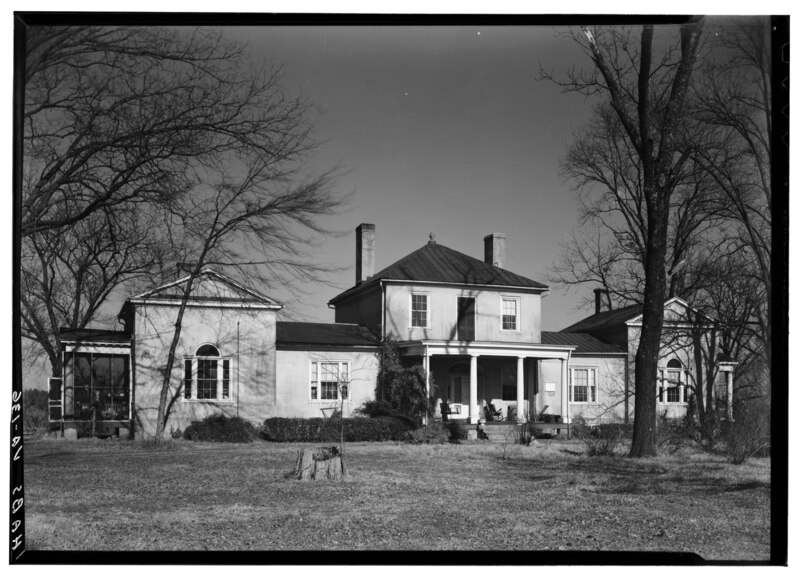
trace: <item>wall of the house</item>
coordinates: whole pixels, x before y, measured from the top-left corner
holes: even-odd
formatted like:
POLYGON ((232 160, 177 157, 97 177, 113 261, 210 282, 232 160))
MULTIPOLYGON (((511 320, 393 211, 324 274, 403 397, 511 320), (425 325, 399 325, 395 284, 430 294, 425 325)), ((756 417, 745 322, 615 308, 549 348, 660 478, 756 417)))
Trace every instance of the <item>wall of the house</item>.
POLYGON ((381 307, 381 289, 379 284, 375 284, 374 286, 352 298, 348 298, 336 304, 335 311, 335 323, 353 323, 369 327, 379 333, 379 329, 382 322, 381 307))
POLYGON ((538 394, 536 401, 536 407, 537 413, 542 411, 547 406, 544 414, 563 416, 562 405, 561 385, 562 383, 561 359, 545 359, 540 361, 538 394))
MULTIPOLYGON (((238 415, 256 424, 275 414, 275 311, 260 309, 222 308, 189 307, 185 311, 181 335, 171 376, 170 400, 174 399, 169 414, 166 430, 183 429, 192 422, 214 414, 238 415), (207 342, 219 348, 220 355, 231 359, 230 401, 184 400, 177 392, 182 382, 184 356, 193 356, 198 347, 207 342)), ((173 306, 153 305, 138 305, 136 311, 134 326, 134 378, 135 436, 148 438, 155 434, 158 407, 164 367, 171 342, 178 308, 173 306)))
POLYGON ((472 290, 464 287, 451 287, 420 285, 387 285, 385 289, 386 293, 386 329, 400 341, 425 339, 442 340, 457 340, 456 330, 458 315, 458 297, 472 297, 476 298, 475 317, 475 341, 499 341, 519 343, 541 343, 541 296, 537 294, 497 290, 476 289, 472 290), (428 328, 411 327, 411 295, 415 291, 429 294, 428 328), (520 298, 519 331, 501 331, 502 300, 504 296, 520 298))
POLYGON ((274 415, 282 417, 323 417, 322 408, 340 406, 338 402, 327 400, 310 400, 310 365, 312 361, 350 361, 350 399, 344 403, 343 413, 345 417, 349 416, 366 401, 374 399, 378 368, 377 351, 369 351, 345 349, 328 351, 283 350, 277 350, 276 359, 277 374, 276 389, 277 402, 274 415))
MULTIPOLYGON (((658 366, 660 371, 664 370, 671 359, 676 358, 681 362, 690 375, 689 379, 694 379, 696 372, 695 362, 690 339, 680 335, 675 331, 671 331, 665 327, 659 354, 658 366)), ((629 414, 631 420, 634 415, 635 401, 634 397, 635 387, 635 358, 641 333, 641 327, 635 326, 628 326, 628 361, 629 365, 628 378, 631 395, 629 407, 629 414)), ((663 403, 657 400, 657 416, 672 419, 682 418, 686 415, 687 403, 663 403)), ((654 384, 653 388, 658 388, 658 384, 654 384)))
POLYGON ((570 403, 570 418, 582 417, 587 423, 620 422, 624 421, 625 411, 625 370, 626 358, 622 356, 591 356, 573 355, 570 360, 570 368, 593 368, 597 370, 597 397, 595 403, 570 403))

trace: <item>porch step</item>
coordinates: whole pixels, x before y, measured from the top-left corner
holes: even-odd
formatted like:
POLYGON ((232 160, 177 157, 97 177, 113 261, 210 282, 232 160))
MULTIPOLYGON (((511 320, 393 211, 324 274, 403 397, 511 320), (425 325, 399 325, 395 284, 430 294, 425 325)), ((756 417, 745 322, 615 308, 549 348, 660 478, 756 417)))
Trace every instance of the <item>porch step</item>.
POLYGON ((483 424, 483 430, 489 442, 494 443, 513 443, 519 434, 519 428, 518 424, 510 423, 492 423, 491 422, 483 424))

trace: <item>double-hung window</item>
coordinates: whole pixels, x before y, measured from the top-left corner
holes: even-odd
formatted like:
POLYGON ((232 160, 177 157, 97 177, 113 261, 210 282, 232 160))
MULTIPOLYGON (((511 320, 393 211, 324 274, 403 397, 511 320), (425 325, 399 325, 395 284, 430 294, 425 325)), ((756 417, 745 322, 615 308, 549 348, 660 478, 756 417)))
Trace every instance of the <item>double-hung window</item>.
POLYGON ((502 309, 501 318, 503 331, 519 331, 519 316, 520 302, 519 298, 504 297, 502 300, 502 309))
POLYGON ((312 361, 310 369, 310 391, 309 396, 312 401, 326 401, 349 400, 349 389, 350 373, 349 362, 343 361, 312 361))
POLYGON ((573 403, 597 403, 597 368, 570 368, 570 401, 573 403))
POLYGON ((429 312, 428 309, 428 293, 411 293, 411 327, 428 327, 429 312))
POLYGON ((230 371, 231 367, 230 358, 222 357, 218 349, 214 345, 204 344, 197 349, 193 357, 184 357, 183 399, 190 401, 230 401, 230 371))
POLYGON ((687 401, 687 397, 686 382, 682 363, 677 359, 671 359, 668 363, 663 375, 659 389, 659 402, 664 403, 683 403, 687 401))

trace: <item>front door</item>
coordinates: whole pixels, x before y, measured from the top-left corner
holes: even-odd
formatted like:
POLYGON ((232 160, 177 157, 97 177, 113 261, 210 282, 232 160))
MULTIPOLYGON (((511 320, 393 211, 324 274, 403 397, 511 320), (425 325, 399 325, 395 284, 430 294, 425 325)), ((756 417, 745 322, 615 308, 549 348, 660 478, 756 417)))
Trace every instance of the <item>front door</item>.
POLYGON ((458 310, 457 333, 457 339, 461 341, 471 341, 475 339, 475 298, 471 297, 458 297, 458 310))
POLYGON ((454 418, 463 418, 467 416, 469 399, 469 374, 451 374, 447 395, 447 400, 454 418))

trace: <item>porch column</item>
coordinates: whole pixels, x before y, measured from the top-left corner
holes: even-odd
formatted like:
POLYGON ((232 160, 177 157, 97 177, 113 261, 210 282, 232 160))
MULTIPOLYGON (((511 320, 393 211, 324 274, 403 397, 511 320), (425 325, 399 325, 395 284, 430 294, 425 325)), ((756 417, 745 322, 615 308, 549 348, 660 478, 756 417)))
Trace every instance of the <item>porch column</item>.
POLYGON ((726 371, 727 385, 727 395, 726 406, 727 416, 728 420, 733 421, 733 371, 726 371))
POLYGON ((568 413, 569 394, 568 389, 568 367, 566 359, 562 358, 561 360, 561 413, 562 417, 566 417, 568 413))
POLYGON ((526 420, 526 414, 524 404, 524 362, 525 358, 522 356, 518 356, 517 363, 516 401, 517 403, 517 415, 516 419, 517 423, 524 423, 526 420))
MULTIPOLYGON (((430 360, 427 345, 424 350, 423 362, 423 366, 425 374, 425 383, 426 399, 430 401, 430 360)), ((423 417, 423 424, 428 426, 428 414, 426 413, 423 417)))
POLYGON ((470 355, 470 375, 469 410, 469 424, 476 424, 480 416, 480 409, 478 406, 477 379, 478 374, 477 369, 477 355, 470 355))

